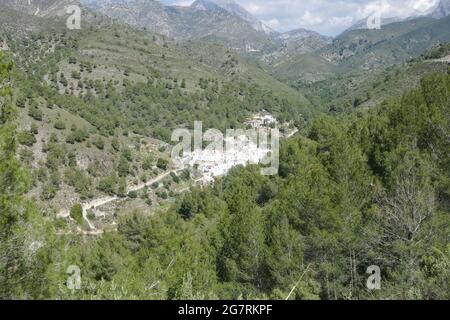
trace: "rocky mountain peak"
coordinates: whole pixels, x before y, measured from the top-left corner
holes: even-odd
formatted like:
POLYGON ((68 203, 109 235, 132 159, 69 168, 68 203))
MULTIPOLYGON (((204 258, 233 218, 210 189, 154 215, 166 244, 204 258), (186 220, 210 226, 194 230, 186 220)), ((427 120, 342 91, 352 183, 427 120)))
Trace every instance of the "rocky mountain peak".
POLYGON ((441 0, 439 4, 436 8, 431 15, 434 19, 435 18, 439 19, 447 16, 450 15, 450 0, 441 0))
POLYGON ((204 0, 195 0, 190 6, 190 8, 207 11, 216 11, 220 9, 220 6, 219 6, 212 1, 204 0))
POLYGON ((257 31, 266 33, 267 34, 274 34, 278 33, 263 23, 255 17, 244 8, 232 0, 197 0, 190 6, 192 7, 204 10, 217 10, 217 6, 218 7, 225 10, 229 13, 234 15, 247 22, 257 31))

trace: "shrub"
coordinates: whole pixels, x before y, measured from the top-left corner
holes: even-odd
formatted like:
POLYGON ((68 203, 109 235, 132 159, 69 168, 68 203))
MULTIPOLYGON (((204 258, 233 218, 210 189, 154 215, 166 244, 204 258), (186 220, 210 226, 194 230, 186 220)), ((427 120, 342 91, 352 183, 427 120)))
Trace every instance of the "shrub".
POLYGON ((30 128, 30 132, 34 135, 38 134, 38 125, 36 123, 32 123, 30 128))
POLYGON ((38 142, 37 141, 34 135, 30 132, 25 131, 23 132, 22 132, 17 135, 17 139, 19 143, 19 144, 31 147, 34 143, 38 142))
POLYGON ((120 177, 126 177, 130 172, 130 167, 128 162, 126 158, 122 156, 119 161, 119 163, 117 169, 118 173, 120 177))
POLYGON ((168 198, 168 195, 166 191, 163 190, 161 191, 156 192, 156 195, 162 199, 164 199, 164 200, 168 198))
POLYGON ((65 130, 66 128, 66 127, 65 123, 61 120, 57 120, 54 125, 55 129, 61 130, 65 130))
POLYGON ((100 137, 99 137, 93 141, 93 143, 98 149, 103 150, 104 148, 104 142, 102 138, 100 137))
POLYGON ((167 170, 168 164, 169 163, 168 160, 161 158, 159 158, 157 162, 157 167, 162 170, 167 170))
POLYGON ((114 137, 111 142, 111 144, 112 148, 116 151, 120 151, 120 143, 117 137, 114 137))
POLYGON ((41 196, 41 200, 46 201, 53 199, 56 195, 57 191, 57 189, 53 184, 49 183, 46 183, 42 188, 41 196))
POLYGON ((172 179, 175 183, 180 183, 180 178, 173 172, 171 172, 170 175, 172 179))
POLYGON ((38 121, 42 121, 43 115, 42 111, 37 107, 31 107, 29 110, 29 116, 33 118, 34 120, 38 121))
POLYGON ((135 191, 131 191, 128 193, 128 197, 132 199, 136 199, 138 196, 137 192, 135 191))
POLYGON ((103 192, 111 195, 115 194, 116 187, 117 181, 115 180, 117 180, 115 175, 112 175, 112 176, 101 179, 98 184, 98 189, 103 192))
POLYGON ((17 98, 16 105, 21 108, 25 108, 26 104, 26 97, 22 96, 20 96, 17 98))
POLYGON ((78 204, 73 205, 71 209, 70 210, 70 217, 74 219, 78 224, 82 224, 83 222, 83 210, 81 204, 77 203, 78 204))
POLYGON ((190 179, 190 171, 187 169, 183 169, 185 170, 181 171, 180 176, 181 179, 186 180, 190 179))
POLYGON ((79 72, 77 71, 72 71, 71 76, 73 79, 80 80, 81 78, 81 76, 79 72))
POLYGON ((144 170, 148 170, 152 169, 154 161, 154 159, 152 155, 148 155, 144 160, 142 164, 142 169, 144 170))

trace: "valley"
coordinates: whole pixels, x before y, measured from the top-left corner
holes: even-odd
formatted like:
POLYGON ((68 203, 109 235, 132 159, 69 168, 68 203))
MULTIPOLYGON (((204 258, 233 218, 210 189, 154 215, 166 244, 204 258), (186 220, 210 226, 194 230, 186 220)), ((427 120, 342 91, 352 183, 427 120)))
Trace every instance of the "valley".
POLYGON ((450 243, 450 1, 442 0, 426 14, 382 19, 380 29, 368 30, 362 19, 334 37, 300 27, 287 31, 276 30, 234 1, 198 0, 182 6, 151 0, 0 0, 0 249, 0 298, 5 299, 75 299, 294 300, 448 299, 450 243), (383 273, 383 290, 367 290, 367 266, 379 266, 383 273), (74 291, 66 286, 68 266, 78 266, 82 272, 82 287, 74 291), (80 7, 81 29, 67 28, 67 5, 80 7))

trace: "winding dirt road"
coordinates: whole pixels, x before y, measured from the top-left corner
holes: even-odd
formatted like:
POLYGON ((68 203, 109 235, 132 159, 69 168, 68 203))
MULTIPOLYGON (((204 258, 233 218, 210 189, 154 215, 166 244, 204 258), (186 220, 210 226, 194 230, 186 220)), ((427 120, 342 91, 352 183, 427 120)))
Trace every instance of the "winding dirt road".
MULTIPOLYGON (((92 231, 90 232, 96 232, 101 230, 97 230, 87 217, 87 210, 94 209, 120 199, 119 197, 115 196, 108 196, 110 197, 105 197, 92 200, 86 203, 82 204, 83 214, 83 218, 89 226, 92 231)), ((158 182, 169 176, 173 172, 175 173, 181 170, 177 170, 173 171, 170 171, 160 175, 149 181, 148 182, 139 184, 139 185, 128 188, 127 193, 133 191, 138 191, 150 186, 154 183, 158 182)), ((70 216, 70 209, 62 209, 56 218, 66 218, 70 216)))

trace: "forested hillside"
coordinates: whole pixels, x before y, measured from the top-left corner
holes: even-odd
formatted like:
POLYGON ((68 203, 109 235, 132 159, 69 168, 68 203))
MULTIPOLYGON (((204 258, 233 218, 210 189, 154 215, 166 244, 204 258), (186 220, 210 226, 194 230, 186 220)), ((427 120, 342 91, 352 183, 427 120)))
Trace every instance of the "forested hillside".
MULTIPOLYGON (((68 1, 40 0, 33 2, 4 0, 0 12, 0 299, 289 299, 293 300, 424 299, 450 299, 450 49, 449 16, 412 18, 385 24, 381 30, 361 30, 357 25, 333 39, 309 30, 299 29, 284 33, 275 32, 231 2, 201 0, 188 7, 166 6, 154 1, 86 0, 91 9, 83 7, 82 30, 67 30, 64 7, 68 1), (274 176, 261 175, 261 166, 248 160, 208 180, 200 164, 181 167, 174 162, 172 134, 176 128, 192 132, 195 121, 202 121, 203 131, 257 128, 267 133, 276 128, 281 131, 279 168, 274 176), (381 273, 381 290, 368 290, 368 267, 379 266, 381 273), (79 287, 70 287, 79 270, 79 287), (248 45, 254 40, 259 50, 248 45), (116 10, 104 15, 115 4, 116 10)), ((234 152, 258 153, 249 144, 234 152)), ((272 148, 264 156, 278 154, 272 148)))
MULTIPOLYGON (((67 212, 75 205, 101 197, 127 198, 130 189, 152 181, 171 169, 169 162, 171 133, 176 128, 192 128, 194 121, 203 121, 205 128, 227 129, 244 127, 244 121, 252 114, 266 109, 282 121, 291 121, 300 127, 317 112, 299 92, 280 82, 247 60, 219 44, 196 42, 179 43, 160 35, 134 29, 88 12, 86 26, 82 31, 67 32, 63 19, 31 16, 14 10, 0 12, 2 24, 0 34, 6 55, 15 61, 15 78, 12 99, 18 107, 17 132, 18 153, 23 163, 30 170, 33 183, 28 193, 39 205, 46 206, 51 216, 67 212)), ((187 175, 185 179, 168 178, 153 186, 153 194, 149 196, 142 190, 132 206, 152 211, 187 187, 187 175)))
POLYGON ((417 63, 418 57, 424 53, 450 41, 450 15, 438 20, 428 17, 422 17, 384 25, 380 30, 356 29, 351 29, 334 38, 332 43, 316 51, 291 55, 280 59, 269 65, 268 69, 274 76, 298 89, 317 107, 322 107, 326 104, 334 112, 345 107, 347 112, 354 107, 371 107, 392 95, 401 94, 405 91, 398 89, 414 87, 423 74, 429 72, 446 72, 446 64, 439 64, 431 65, 430 61, 421 65, 417 63), (398 82, 398 74, 404 77, 398 82), (387 82, 387 86, 382 85, 387 82))
POLYGON ((312 124, 307 135, 291 139, 282 145, 280 172, 276 177, 260 176, 256 167, 238 168, 209 188, 187 193, 165 212, 148 218, 135 211, 121 216, 117 232, 106 233, 99 239, 86 242, 81 234, 55 237, 49 219, 37 214, 38 209, 19 196, 27 191, 26 172, 15 158, 13 110, 9 89, 11 65, 2 63, 2 128, 1 136, 2 158, 1 174, 2 184, 10 187, 2 190, 1 199, 2 212, 8 212, 1 220, 2 242, 0 274, 2 285, 1 297, 58 298, 134 298, 168 299, 219 298, 286 298, 294 286, 292 298, 305 299, 394 298, 449 299, 449 256, 449 139, 450 76, 432 75, 424 77, 419 88, 399 98, 381 105, 362 118, 346 117, 338 119, 319 117, 312 124), (83 271, 83 288, 73 293, 60 284, 66 275, 64 265, 78 265, 83 271), (383 271, 383 291, 370 293, 365 289, 366 267, 373 264, 379 265, 383 271))
MULTIPOLYGON (((322 80, 313 83, 301 81, 296 82, 293 86, 303 93, 315 106, 324 108, 326 105, 330 114, 355 112, 358 113, 364 112, 391 97, 401 95, 412 88, 417 87, 424 74, 433 73, 437 73, 448 74, 449 68, 446 58, 450 55, 450 49, 448 43, 443 43, 433 48, 426 50, 420 55, 404 63, 397 64, 378 70, 371 70, 371 72, 358 70, 345 73, 329 74, 322 80)), ((315 67, 315 70, 320 70, 320 68, 315 67)))

